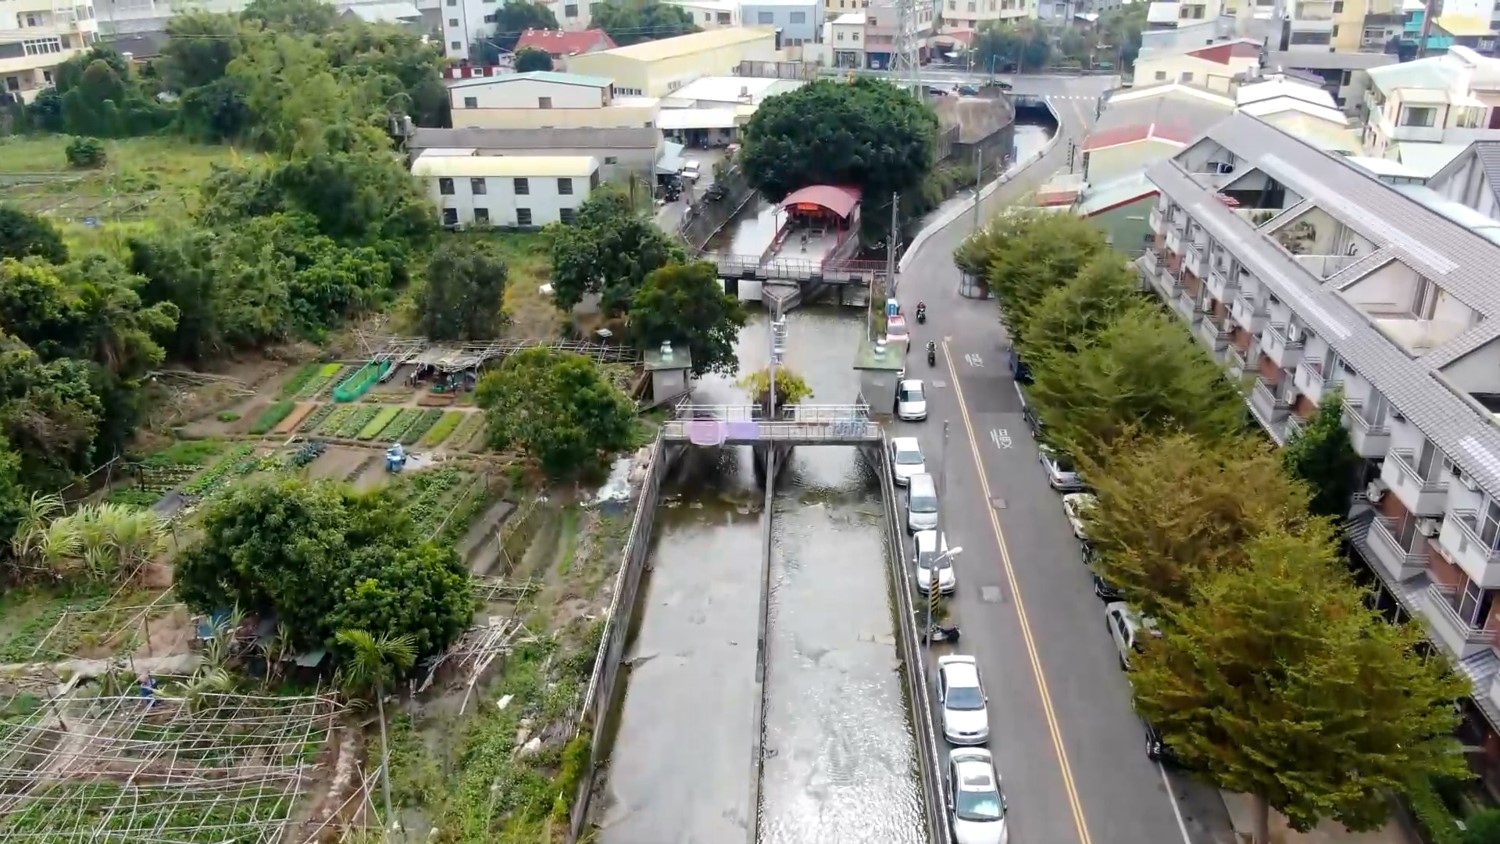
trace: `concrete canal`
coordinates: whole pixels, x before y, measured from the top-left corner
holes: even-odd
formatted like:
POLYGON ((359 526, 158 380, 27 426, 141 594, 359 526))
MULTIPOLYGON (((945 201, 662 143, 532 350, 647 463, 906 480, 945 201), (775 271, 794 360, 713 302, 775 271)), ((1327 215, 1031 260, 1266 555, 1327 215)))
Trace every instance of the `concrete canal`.
MULTIPOLYGON (((924 836, 915 740, 898 666, 880 494, 871 470, 854 447, 798 447, 780 474, 773 506, 771 587, 763 725, 755 724, 755 667, 763 502, 748 447, 690 449, 666 484, 627 656, 630 669, 600 808, 600 844, 733 844, 744 841, 757 813, 762 844, 918 844, 924 836), (763 727, 764 757, 757 805, 752 750, 755 731, 763 727)), ((855 401, 858 381, 851 364, 865 325, 859 308, 804 306, 789 314, 788 366, 808 379, 815 403, 842 404, 855 401)), ((755 255, 775 234, 767 205, 751 202, 735 227, 722 233, 711 248, 755 255)), ((766 365, 769 318, 756 308, 737 342, 742 373, 766 365)), ((746 404, 747 396, 729 377, 702 379, 692 399, 697 404, 746 404)), ((1030 158, 1048 137, 1042 126, 1017 125, 1017 159, 1030 158)))

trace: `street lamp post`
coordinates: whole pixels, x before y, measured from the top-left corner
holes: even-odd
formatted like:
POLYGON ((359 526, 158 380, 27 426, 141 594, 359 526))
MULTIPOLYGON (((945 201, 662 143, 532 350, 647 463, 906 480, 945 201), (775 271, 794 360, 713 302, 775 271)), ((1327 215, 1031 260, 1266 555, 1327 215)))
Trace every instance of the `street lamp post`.
POLYGON ((938 573, 939 568, 942 563, 956 557, 963 552, 962 547, 956 547, 941 553, 929 562, 928 583, 928 599, 926 611, 926 634, 930 642, 934 626, 935 607, 940 595, 940 589, 938 573))

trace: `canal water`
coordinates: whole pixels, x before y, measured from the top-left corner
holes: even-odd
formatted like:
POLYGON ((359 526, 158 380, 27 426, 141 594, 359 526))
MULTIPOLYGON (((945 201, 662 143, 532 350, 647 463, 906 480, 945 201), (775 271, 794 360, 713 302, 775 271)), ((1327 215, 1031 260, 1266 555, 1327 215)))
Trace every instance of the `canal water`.
MULTIPOLYGON (((748 447, 691 450, 666 485, 627 659, 630 667, 600 815, 600 844, 739 844, 758 812, 762 844, 918 844, 924 831, 914 738, 899 672, 879 488, 865 459, 851 446, 798 447, 780 474, 774 505, 768 656, 763 725, 754 723, 754 679, 763 505, 748 447), (764 760, 759 805, 753 805, 753 738, 763 726, 764 760)), ((815 393, 809 403, 848 404, 858 397, 853 358, 864 328, 862 309, 812 305, 789 313, 786 365, 806 378, 815 393)), ((718 248, 751 255, 762 251, 775 233, 769 208, 750 205, 737 226, 719 236, 718 248)), ((766 365, 770 322, 753 304, 751 319, 736 341, 742 374, 766 365)), ((705 377, 692 399, 698 404, 746 404, 749 396, 731 378, 705 377)), ((1017 126, 1017 158, 1025 161, 1048 137, 1042 126, 1017 126)))

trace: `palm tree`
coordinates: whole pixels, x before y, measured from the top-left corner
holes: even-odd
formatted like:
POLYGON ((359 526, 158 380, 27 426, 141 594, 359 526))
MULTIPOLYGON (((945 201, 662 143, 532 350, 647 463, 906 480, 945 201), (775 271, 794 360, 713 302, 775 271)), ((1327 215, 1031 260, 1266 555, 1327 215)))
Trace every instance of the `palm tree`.
POLYGON ((395 679, 398 673, 408 670, 415 662, 417 654, 413 637, 408 634, 394 636, 388 633, 377 638, 366 630, 341 630, 336 635, 336 641, 350 653, 344 667, 344 679, 348 691, 373 692, 377 706, 380 730, 382 759, 381 782, 385 812, 388 824, 395 824, 390 787, 388 740, 383 706, 384 686, 395 679))
POLYGON ((49 525, 57 514, 63 509, 63 503, 60 497, 54 494, 44 494, 33 492, 19 520, 15 531, 11 539, 11 548, 14 556, 18 561, 26 562, 38 555, 42 539, 49 525))

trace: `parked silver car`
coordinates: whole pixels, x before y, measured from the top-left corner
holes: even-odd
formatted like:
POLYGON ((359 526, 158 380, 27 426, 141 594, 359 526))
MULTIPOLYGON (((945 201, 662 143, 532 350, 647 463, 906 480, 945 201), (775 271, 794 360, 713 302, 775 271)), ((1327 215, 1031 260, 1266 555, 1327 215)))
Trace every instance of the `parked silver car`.
POLYGON ((944 736, 952 745, 983 745, 989 738, 987 698, 982 686, 975 657, 968 655, 949 655, 938 658, 938 696, 941 709, 941 719, 944 736))

